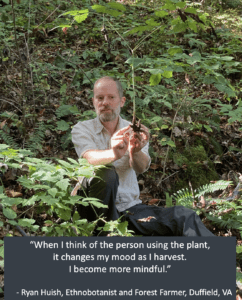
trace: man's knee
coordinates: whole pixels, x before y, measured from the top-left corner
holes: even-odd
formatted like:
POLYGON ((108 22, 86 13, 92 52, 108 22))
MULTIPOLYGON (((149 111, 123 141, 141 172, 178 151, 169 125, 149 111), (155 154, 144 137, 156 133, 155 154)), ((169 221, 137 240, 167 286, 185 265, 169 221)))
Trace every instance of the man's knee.
POLYGON ((187 208, 183 206, 174 206, 174 213, 177 215, 183 216, 181 215, 196 214, 194 213, 196 212, 191 209, 187 208))
POLYGON ((111 188, 114 186, 118 186, 119 184, 119 180, 118 175, 116 171, 114 166, 110 166, 106 167, 103 167, 97 170, 94 177, 89 181, 90 186, 97 185, 101 186, 99 187, 104 187, 111 188))

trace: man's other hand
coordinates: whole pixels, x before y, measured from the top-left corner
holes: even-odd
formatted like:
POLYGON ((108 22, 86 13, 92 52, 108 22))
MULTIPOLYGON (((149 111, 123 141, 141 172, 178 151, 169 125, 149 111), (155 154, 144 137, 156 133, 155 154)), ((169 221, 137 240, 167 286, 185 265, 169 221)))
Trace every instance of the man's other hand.
POLYGON ((111 147, 114 153, 115 157, 116 160, 122 158, 126 152, 128 148, 129 144, 129 138, 123 134, 130 127, 128 126, 126 127, 121 129, 114 134, 111 139, 111 147))
POLYGON ((149 129, 143 125, 141 123, 141 127, 142 131, 140 132, 132 132, 129 138, 129 143, 128 147, 130 155, 132 156, 133 154, 138 152, 148 143, 149 139, 149 129))

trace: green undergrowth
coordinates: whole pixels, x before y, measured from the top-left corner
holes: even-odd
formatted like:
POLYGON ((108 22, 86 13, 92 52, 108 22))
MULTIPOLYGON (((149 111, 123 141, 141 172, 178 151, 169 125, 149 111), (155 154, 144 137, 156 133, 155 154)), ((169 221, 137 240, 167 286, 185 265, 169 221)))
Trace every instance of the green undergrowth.
POLYGON ((173 160, 177 165, 183 169, 182 176, 179 176, 179 180, 175 184, 175 191, 183 188, 188 187, 188 182, 190 181, 193 187, 193 188, 197 188, 203 185, 208 183, 213 180, 218 180, 218 175, 215 169, 213 162, 209 158, 203 146, 201 144, 200 146, 190 147, 185 148, 182 152, 172 152, 171 156, 173 160))
MULTIPOLYGON (((171 196, 167 195, 166 199, 167 205, 165 206, 172 206, 172 200, 175 200, 176 205, 182 205, 188 208, 195 210, 197 214, 201 216, 205 222, 211 224, 210 230, 218 228, 224 233, 220 236, 232 236, 235 230, 239 242, 240 242, 242 233, 242 188, 240 188, 239 193, 240 194, 231 201, 223 201, 224 199, 219 198, 215 198, 211 199, 211 196, 217 191, 224 191, 233 182, 227 181, 223 181, 221 180, 216 182, 203 185, 198 188, 193 190, 189 186, 188 188, 184 188, 178 191, 171 196), (202 199, 200 198, 203 197, 203 204, 198 202, 202 199)), ((241 271, 242 267, 242 246, 238 243, 236 247, 236 281, 242 282, 242 275, 241 271)), ((225 193, 226 198, 227 193, 225 193)))
MULTIPOLYGON (((127 119, 131 120, 135 102, 137 116, 151 131, 152 135, 159 133, 157 139, 164 146, 177 147, 168 134, 162 134, 166 127, 171 132, 174 114, 178 118, 185 117, 184 127, 192 132, 200 128, 212 134, 219 130, 221 116, 228 118, 228 123, 241 122, 241 80, 242 76, 241 59, 241 40, 233 36, 227 25, 232 23, 233 13, 229 10, 222 10, 222 6, 214 1, 206 1, 206 6, 201 6, 200 2, 171 0, 155 1, 129 1, 124 4, 110 1, 101 1, 94 5, 93 1, 71 2, 55 0, 50 2, 42 1, 35 3, 25 0, 14 4, 15 16, 15 27, 13 20, 13 10, 8 0, 2 2, 0 17, 0 36, 3 42, 0 46, 0 54, 4 71, 0 77, 0 94, 7 95, 13 90, 12 84, 20 87, 14 98, 17 102, 10 103, 5 112, 0 115, 0 122, 9 121, 1 124, 0 139, 15 148, 27 148, 34 152, 43 154, 46 144, 58 149, 69 151, 72 146, 70 136, 71 127, 78 121, 92 115, 91 108, 92 86, 96 79, 105 75, 117 77, 122 83, 127 100, 122 112, 127 119), (58 116, 58 112, 66 108, 68 114, 58 116), (23 36, 28 33, 28 48, 23 36), (21 59, 25 63, 21 72, 20 67, 21 59), (132 83, 132 68, 134 72, 134 89, 132 83), (20 48, 19 53, 15 51, 17 44, 20 48), (50 138, 58 132, 58 138, 50 138), (51 109, 56 117, 50 116, 51 109), (40 111, 44 116, 39 116, 40 111)), ((235 23, 241 21, 238 17, 235 23)))
POLYGON ((0 221, 0 227, 4 228, 8 225, 13 227, 20 226, 24 228, 28 233, 43 236, 93 236, 99 220, 102 220, 104 227, 98 228, 99 231, 109 231, 114 235, 131 235, 127 228, 127 222, 121 223, 118 221, 109 223, 101 216, 97 215, 97 220, 93 222, 89 222, 85 219, 81 219, 76 209, 77 206, 86 206, 91 205, 93 209, 107 206, 101 203, 99 199, 76 195, 71 197, 72 189, 78 181, 78 177, 83 176, 87 178, 95 176, 94 172, 104 166, 95 166, 91 165, 84 159, 76 160, 69 158, 66 161, 58 159, 40 159, 33 157, 33 153, 28 150, 15 150, 10 148, 6 145, 0 144, 0 193, 2 209, 4 219, 0 221), (4 175, 13 169, 17 170, 14 182, 15 187, 22 191, 16 196, 9 194, 8 182, 4 175), (29 216, 31 212, 32 217, 29 216))

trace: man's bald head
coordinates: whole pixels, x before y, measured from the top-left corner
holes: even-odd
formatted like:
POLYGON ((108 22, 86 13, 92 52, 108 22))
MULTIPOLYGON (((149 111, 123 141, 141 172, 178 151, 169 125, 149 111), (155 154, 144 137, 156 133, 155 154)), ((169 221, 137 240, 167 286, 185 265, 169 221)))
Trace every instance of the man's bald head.
POLYGON ((100 78, 94 83, 94 85, 93 89, 95 89, 95 87, 98 83, 108 81, 106 82, 111 81, 113 81, 117 84, 116 85, 120 99, 123 97, 123 89, 121 84, 120 81, 115 78, 109 76, 105 76, 100 78))

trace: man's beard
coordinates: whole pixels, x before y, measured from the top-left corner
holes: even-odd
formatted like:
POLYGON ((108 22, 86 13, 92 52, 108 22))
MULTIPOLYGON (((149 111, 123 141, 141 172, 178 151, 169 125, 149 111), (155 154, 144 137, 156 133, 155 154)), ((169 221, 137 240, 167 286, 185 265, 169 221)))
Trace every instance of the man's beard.
MULTIPOLYGON (((97 116, 98 115, 101 122, 109 122, 115 120, 118 115, 119 117, 120 111, 120 106, 118 106, 115 110, 111 110, 111 108, 109 112, 107 112, 103 111, 98 113, 96 109, 97 116)), ((106 110, 108 109, 107 107, 106 110)))

